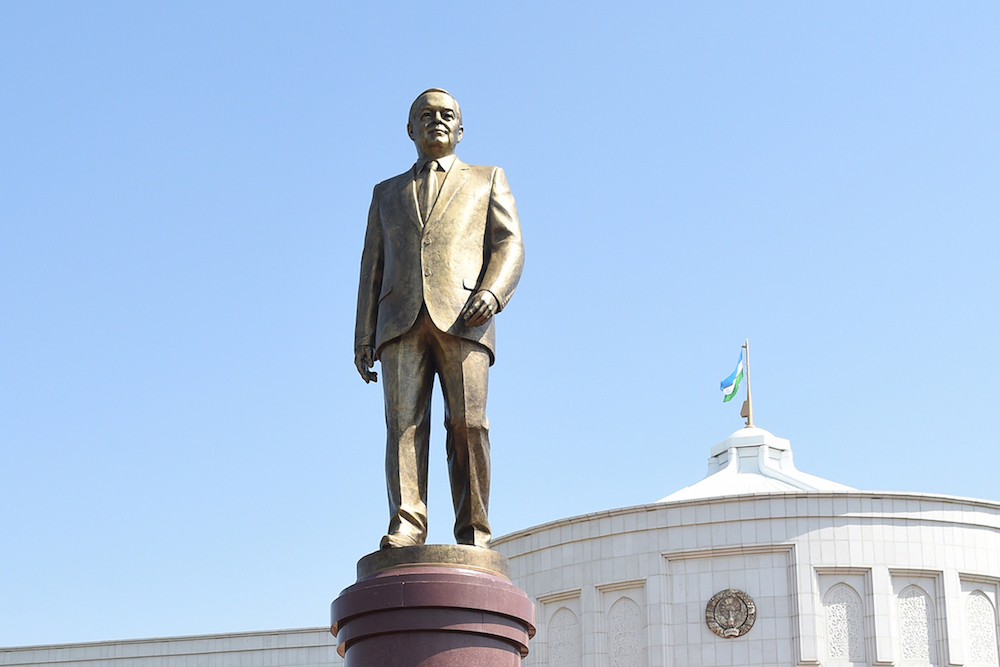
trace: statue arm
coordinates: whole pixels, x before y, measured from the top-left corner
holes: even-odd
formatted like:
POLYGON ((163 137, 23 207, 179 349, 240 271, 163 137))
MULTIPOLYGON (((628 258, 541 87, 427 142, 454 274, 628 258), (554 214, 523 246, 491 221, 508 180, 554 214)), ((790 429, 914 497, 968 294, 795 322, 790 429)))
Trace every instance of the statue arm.
POLYGON ((488 290, 497 302, 497 312, 503 309, 510 299, 517 285, 523 268, 524 252, 519 223, 515 203, 503 170, 497 166, 494 171, 488 218, 488 235, 489 251, 487 268, 480 286, 482 290, 488 290))
POLYGON ((506 305, 513 293, 522 272, 524 253, 519 224, 514 200, 502 169, 498 167, 493 170, 487 225, 488 263, 480 288, 471 298, 462 316, 468 326, 478 326, 483 324, 506 305))
POLYGON ((496 166, 491 175, 491 189, 487 223, 487 267, 479 289, 469 300, 463 311, 462 317, 467 326, 479 326, 484 324, 508 302, 518 282, 523 266, 523 247, 514 200, 502 169, 496 166))
POLYGON ((370 370, 374 365, 374 348, 376 333, 378 306, 378 298, 381 290, 384 260, 384 241, 378 207, 378 186, 376 186, 369 212, 361 263, 355 333, 355 364, 361 377, 367 382, 377 381, 377 373, 370 370))

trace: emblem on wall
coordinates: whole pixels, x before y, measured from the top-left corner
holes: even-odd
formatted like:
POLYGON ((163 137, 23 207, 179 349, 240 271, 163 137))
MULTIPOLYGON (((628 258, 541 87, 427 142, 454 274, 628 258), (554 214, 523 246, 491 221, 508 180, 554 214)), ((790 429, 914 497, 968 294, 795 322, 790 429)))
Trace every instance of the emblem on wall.
POLYGON ((736 589, 726 589, 714 595, 708 603, 706 610, 706 620, 710 629, 721 637, 726 639, 739 637, 747 633, 753 625, 756 617, 756 610, 754 601, 748 594, 736 589))

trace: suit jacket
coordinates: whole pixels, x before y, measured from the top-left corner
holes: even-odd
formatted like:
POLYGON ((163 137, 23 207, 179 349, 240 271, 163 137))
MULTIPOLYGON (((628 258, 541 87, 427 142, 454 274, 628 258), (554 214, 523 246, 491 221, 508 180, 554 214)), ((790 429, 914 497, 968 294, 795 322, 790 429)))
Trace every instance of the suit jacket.
POLYGON ((361 265, 354 346, 374 345, 377 357, 384 344, 410 330, 424 304, 434 325, 441 331, 483 344, 490 352, 492 364, 495 346, 494 317, 479 327, 467 327, 459 316, 472 294, 484 288, 497 298, 501 311, 512 296, 523 268, 523 248, 515 204, 502 168, 467 165, 456 159, 441 184, 439 195, 425 223, 421 221, 413 169, 376 185, 369 213, 361 265))

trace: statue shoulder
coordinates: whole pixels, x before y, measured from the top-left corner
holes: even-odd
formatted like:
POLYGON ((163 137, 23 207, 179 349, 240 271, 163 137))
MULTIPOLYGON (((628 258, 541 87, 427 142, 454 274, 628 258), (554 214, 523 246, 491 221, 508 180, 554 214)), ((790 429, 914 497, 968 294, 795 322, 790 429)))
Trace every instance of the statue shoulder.
POLYGON ((400 174, 387 179, 377 184, 374 188, 374 194, 377 196, 382 193, 388 192, 408 185, 412 177, 412 173, 410 169, 400 174))
POLYGON ((502 168, 497 166, 483 165, 463 165, 466 169, 470 170, 475 177, 479 179, 492 180, 498 175, 505 178, 504 173, 502 168))

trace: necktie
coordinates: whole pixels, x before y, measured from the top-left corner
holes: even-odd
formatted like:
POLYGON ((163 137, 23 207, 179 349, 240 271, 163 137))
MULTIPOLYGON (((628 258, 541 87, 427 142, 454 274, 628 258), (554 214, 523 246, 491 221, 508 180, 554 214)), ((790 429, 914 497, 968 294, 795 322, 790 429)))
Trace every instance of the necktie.
POLYGON ((418 195, 422 220, 426 223, 437 197, 439 188, 437 172, 439 163, 435 160, 429 160, 423 167, 421 171, 421 177, 418 184, 419 188, 418 195))

